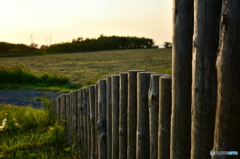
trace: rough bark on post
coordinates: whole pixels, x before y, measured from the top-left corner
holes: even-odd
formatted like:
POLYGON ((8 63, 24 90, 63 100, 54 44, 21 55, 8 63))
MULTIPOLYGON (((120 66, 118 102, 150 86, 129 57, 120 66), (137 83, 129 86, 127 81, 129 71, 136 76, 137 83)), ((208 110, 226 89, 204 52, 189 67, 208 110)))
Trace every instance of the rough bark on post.
POLYGON ((76 147, 75 145, 75 150, 77 150, 79 145, 78 146, 79 135, 78 137, 79 132, 78 134, 79 126, 79 120, 78 122, 79 116, 79 92, 77 89, 75 92, 74 90, 75 98, 75 113, 76 111, 75 116, 76 116, 75 119, 75 124, 74 122, 75 126, 75 132, 74 130, 75 135, 76 144, 75 142, 76 147))
POLYGON ((85 87, 83 90, 83 106, 82 104, 83 112, 83 132, 84 130, 83 137, 83 143, 84 151, 83 149, 84 155, 83 155, 85 159, 87 156, 87 127, 86 129, 87 125, 87 91, 85 87))
POLYGON ((87 143, 88 145, 87 150, 88 150, 87 154, 87 158, 90 158, 91 154, 91 131, 90 116, 90 103, 89 90, 89 86, 85 89, 87 89, 87 99, 88 97, 87 102, 87 143))
POLYGON ((101 159, 106 159, 107 157, 107 147, 106 130, 106 79, 102 79, 98 80, 99 85, 98 86, 98 124, 98 129, 99 137, 98 135, 99 149, 98 158, 101 159))
POLYGON ((127 159, 127 113, 128 95, 128 72, 124 72, 120 73, 120 86, 119 107, 119 143, 119 159, 127 159))
POLYGON ((96 141, 95 148, 95 155, 97 159, 98 157, 99 148, 99 144, 98 140, 99 142, 98 133, 98 124, 97 126, 98 120, 98 85, 100 84, 96 83, 95 86, 95 137, 96 141))
POLYGON ((192 70, 192 125, 191 129, 192 134, 191 151, 191 159, 203 159, 211 158, 209 152, 213 147, 214 129, 216 109, 217 83, 216 67, 215 66, 218 48, 219 38, 219 32, 222 0, 199 0, 194 2, 194 11, 195 15, 194 22, 193 51, 192 70))
POLYGON ((70 132, 71 128, 71 118, 72 118, 70 110, 70 93, 66 94, 66 107, 67 121, 67 129, 66 127, 67 131, 67 138, 68 144, 70 147, 72 142, 71 141, 72 136, 71 138, 71 130, 70 132))
POLYGON ((151 74, 150 79, 150 84, 148 92, 148 97, 149 115, 149 120, 150 138, 150 158, 153 159, 157 159, 158 155, 158 122, 159 104, 159 78, 164 74, 151 74))
POLYGON ((140 72, 146 72, 142 70, 129 70, 128 77, 128 108, 127 113, 129 114, 127 117, 127 130, 128 136, 127 134, 128 139, 127 158, 130 159, 135 159, 136 157, 136 134, 137 128, 136 130, 137 120, 137 113, 136 115, 137 109, 137 73, 140 72))
POLYGON ((119 75, 113 75, 112 78, 112 158, 118 158, 119 156, 119 75))
POLYGON ((80 150, 80 154, 82 158, 82 136, 83 132, 82 127, 82 106, 83 96, 82 92, 83 92, 81 88, 79 91, 79 98, 78 113, 79 111, 78 122, 79 123, 78 126, 79 126, 78 133, 78 138, 79 136, 78 141, 78 149, 80 150))
POLYGON ((170 157, 170 131, 171 125, 170 127, 171 121, 171 101, 172 103, 171 96, 171 76, 169 75, 164 75, 160 77, 159 82, 159 116, 158 121, 159 119, 158 126, 159 124, 158 131, 158 159, 169 159, 170 157))
POLYGON ((90 122, 91 138, 91 149, 90 153, 91 151, 90 155, 91 153, 90 157, 91 159, 95 159, 96 158, 95 155, 95 144, 96 142, 95 135, 96 137, 95 132, 95 86, 93 85, 91 85, 87 88, 89 88, 89 104, 90 118, 90 122))
POLYGON ((60 113, 59 117, 61 125, 64 125, 64 121, 63 121, 65 117, 65 99, 64 95, 61 95, 59 98, 59 103, 60 113))
POLYGON ((112 102, 111 85, 111 76, 109 77, 107 77, 107 82, 106 80, 107 86, 107 98, 106 96, 107 100, 107 158, 110 159, 111 159, 112 155, 112 102))
POLYGON ((193 24, 193 0, 173 0, 173 37, 172 60, 172 106, 173 112, 172 110, 171 139, 171 144, 170 155, 172 159, 190 158, 191 140, 191 87, 192 71, 191 67, 192 61, 192 46, 193 24))
POLYGON ((72 117, 72 122, 71 120, 72 124, 72 131, 71 129, 72 133, 72 141, 73 141, 72 145, 75 150, 76 142, 76 138, 75 129, 76 125, 75 124, 76 116, 76 112, 75 97, 75 91, 72 91, 71 93, 72 103, 71 101, 72 105, 71 107, 72 117))
MULTIPOLYGON (((236 0, 228 0, 224 9, 221 22, 222 26, 221 30, 222 34, 221 36, 220 51, 217 58, 217 68, 218 90, 218 96, 216 118, 215 130, 214 143, 214 151, 238 151, 238 155, 240 151, 240 143, 239 145, 240 137, 240 102, 240 40, 240 1, 236 0)), ((239 158, 239 156, 221 156, 216 155, 212 158, 217 159, 229 158, 230 159, 235 158, 239 158)))
POLYGON ((136 148, 136 158, 139 159, 145 159, 150 158, 150 147, 149 142, 150 144, 149 135, 149 118, 148 99, 148 91, 150 83, 150 75, 153 73, 149 72, 139 72, 141 73, 137 73, 137 125, 136 148))

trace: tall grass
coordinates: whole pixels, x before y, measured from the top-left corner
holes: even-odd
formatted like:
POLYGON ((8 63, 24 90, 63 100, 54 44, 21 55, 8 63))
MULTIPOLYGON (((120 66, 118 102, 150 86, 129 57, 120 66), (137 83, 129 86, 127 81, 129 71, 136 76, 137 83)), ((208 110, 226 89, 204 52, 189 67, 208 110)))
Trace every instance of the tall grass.
POLYGON ((57 123, 52 113, 52 107, 46 99, 45 101, 45 109, 43 110, 36 109, 29 107, 22 107, 12 106, 0 105, 0 121, 7 120, 7 124, 0 132, 0 158, 29 159, 56 159, 65 158, 63 159, 77 158, 77 154, 73 154, 71 147, 67 146, 65 137, 64 128, 57 123))
POLYGON ((11 66, 7 67, 5 66, 0 66, 0 89, 7 88, 11 88, 9 89, 22 87, 25 86, 26 88, 26 85, 31 87, 29 89, 42 87, 41 88, 51 87, 53 88, 60 87, 59 89, 63 88, 67 88, 71 90, 74 89, 79 88, 80 85, 75 84, 71 84, 68 79, 68 78, 62 76, 50 75, 46 73, 45 73, 38 75, 33 74, 29 72, 26 68, 18 66, 11 66))

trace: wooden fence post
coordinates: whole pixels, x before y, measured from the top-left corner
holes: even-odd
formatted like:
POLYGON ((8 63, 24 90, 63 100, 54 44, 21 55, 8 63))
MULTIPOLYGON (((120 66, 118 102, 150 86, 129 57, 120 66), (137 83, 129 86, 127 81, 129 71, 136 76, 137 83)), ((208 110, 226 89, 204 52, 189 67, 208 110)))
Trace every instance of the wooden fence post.
POLYGON ((194 24, 193 49, 192 72, 192 124, 191 131, 192 129, 191 154, 192 159, 212 158, 209 154, 209 150, 213 149, 214 129, 216 109, 217 85, 217 81, 216 68, 215 66, 218 48, 219 38, 219 32, 222 1, 216 0, 200 0, 198 1, 194 1, 194 15, 195 13, 194 24), (214 9, 212 8, 214 5, 214 9))
POLYGON ((119 156, 119 123, 119 75, 113 75, 112 78, 112 158, 118 158, 119 156))
POLYGON ((150 139, 150 158, 153 159, 157 159, 158 155, 158 126, 159 100, 159 78, 164 74, 151 74, 150 79, 150 83, 148 93, 148 97, 149 115, 149 121, 150 139))
POLYGON ((128 159, 135 159, 136 157, 136 136, 137 128, 136 130, 137 120, 137 113, 136 115, 137 109, 137 73, 140 72, 146 72, 143 70, 129 70, 128 75, 128 108, 127 113, 129 114, 127 117, 127 129, 128 133, 127 138, 128 136, 128 142, 127 155, 128 159))
POLYGON ((82 102, 83 98, 82 89, 79 89, 78 92, 79 96, 78 111, 79 115, 78 116, 78 150, 80 151, 80 155, 82 158, 82 102))
POLYGON ((87 140, 87 90, 85 87, 83 90, 83 132, 84 130, 83 139, 83 143, 84 151, 83 149, 84 153, 83 158, 86 158, 87 156, 87 147, 88 149, 87 143, 88 145, 87 140))
POLYGON ((159 116, 158 121, 159 119, 158 126, 159 124, 158 131, 158 159, 166 159, 170 158, 170 131, 171 125, 170 127, 171 121, 171 101, 172 103, 171 96, 171 76, 169 75, 164 75, 160 77, 159 82, 159 116))
POLYGON ((128 95, 128 72, 124 72, 120 73, 120 86, 119 107, 119 127, 119 159, 127 159, 127 113, 128 95))
POLYGON ((106 130, 106 79, 102 79, 98 80, 99 85, 98 88, 98 131, 99 135, 98 139, 99 145, 99 153, 98 158, 101 159, 106 159, 107 157, 107 147, 106 130))
POLYGON ((89 86, 85 89, 87 89, 87 99, 88 97, 87 102, 87 146, 88 144, 87 150, 88 150, 87 154, 87 158, 90 158, 91 154, 91 130, 90 115, 90 97, 89 90, 89 86))
MULTIPOLYGON (((220 51, 217 58, 217 68, 218 90, 218 96, 216 118, 215 130, 214 143, 214 151, 238 151, 238 155, 240 151, 240 143, 239 145, 240 137, 240 102, 240 53, 240 5, 240 1, 228 0, 225 6, 221 21, 222 25, 221 31, 222 33, 221 38, 222 40, 220 44, 220 51)), ((239 158, 239 156, 222 156, 215 155, 212 159, 235 158, 239 158)))
POLYGON ((107 77, 107 82, 106 80, 107 86, 107 98, 106 96, 107 100, 107 158, 110 159, 112 158, 112 101, 111 84, 111 78, 113 77, 109 76, 111 77, 107 77))
POLYGON ((98 124, 97 126, 98 120, 98 99, 99 101, 98 96, 98 88, 99 84, 97 82, 95 85, 95 133, 96 131, 95 136, 96 134, 95 139, 96 139, 95 150, 95 155, 97 159, 98 159, 99 146, 99 142, 98 133, 99 135, 98 128, 98 124))
POLYGON ((150 83, 150 75, 153 73, 149 72, 140 72, 138 73, 137 74, 137 136, 136 147, 137 145, 136 152, 136 158, 139 159, 145 159, 150 158, 150 152, 149 129, 149 119, 148 100, 148 91, 150 83))
POLYGON ((96 158, 95 155, 95 141, 96 143, 95 135, 96 137, 95 132, 95 86, 93 85, 91 85, 87 88, 89 88, 89 103, 90 119, 91 137, 90 141, 91 139, 91 152, 90 150, 91 154, 90 157, 91 159, 95 159, 96 158))
POLYGON ((75 148, 77 151, 79 144, 78 146, 79 135, 78 137, 79 132, 78 134, 79 128, 79 120, 78 122, 79 116, 79 92, 77 89, 75 92, 74 90, 75 98, 75 109, 74 109, 76 113, 75 114, 75 132, 74 130, 75 136, 75 146, 76 144, 75 148))
POLYGON ((71 117, 72 119, 70 108, 70 100, 71 102, 70 97, 70 93, 66 94, 66 107, 67 121, 67 129, 66 127, 67 131, 67 138, 68 144, 70 147, 72 142, 71 141, 72 138, 71 133, 70 129, 71 131, 71 117))
POLYGON ((172 110, 171 137, 171 148, 170 153, 171 159, 175 159, 190 158, 191 140, 191 102, 192 66, 192 47, 193 25, 193 0, 173 0, 173 33, 172 64, 172 110))

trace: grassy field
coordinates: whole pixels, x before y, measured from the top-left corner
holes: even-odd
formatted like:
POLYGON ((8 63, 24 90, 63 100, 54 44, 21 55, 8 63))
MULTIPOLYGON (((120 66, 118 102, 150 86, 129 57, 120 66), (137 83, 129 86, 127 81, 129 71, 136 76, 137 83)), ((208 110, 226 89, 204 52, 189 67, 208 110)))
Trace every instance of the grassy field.
POLYGON ((0 64, 3 66, 19 66, 27 68, 31 73, 38 74, 47 73, 59 76, 64 76, 68 78, 71 82, 79 84, 81 83, 94 82, 101 78, 105 78, 111 75, 116 74, 120 72, 125 72, 129 70, 144 70, 159 73, 171 74, 171 49, 139 49, 135 50, 127 50, 105 51, 92 52, 80 53, 58 54, 42 55, 37 56, 19 57, 8 57, 0 58, 0 64))

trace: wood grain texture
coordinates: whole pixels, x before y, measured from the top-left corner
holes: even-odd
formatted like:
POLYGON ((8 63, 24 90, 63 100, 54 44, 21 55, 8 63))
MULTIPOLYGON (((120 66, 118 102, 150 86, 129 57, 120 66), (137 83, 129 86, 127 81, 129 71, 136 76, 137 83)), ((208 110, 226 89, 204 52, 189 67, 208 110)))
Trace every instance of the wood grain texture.
POLYGON ((106 80, 107 86, 107 98, 106 96, 107 100, 107 158, 110 159, 111 159, 112 155, 112 97, 111 84, 112 86, 111 82, 112 77, 110 76, 111 77, 107 77, 107 82, 106 80))
POLYGON ((192 69, 191 63, 192 61, 192 47, 193 25, 193 0, 173 0, 173 35, 172 62, 172 110, 171 137, 171 141, 170 158, 175 159, 190 158, 191 140, 191 91, 192 75, 191 77, 192 69))

